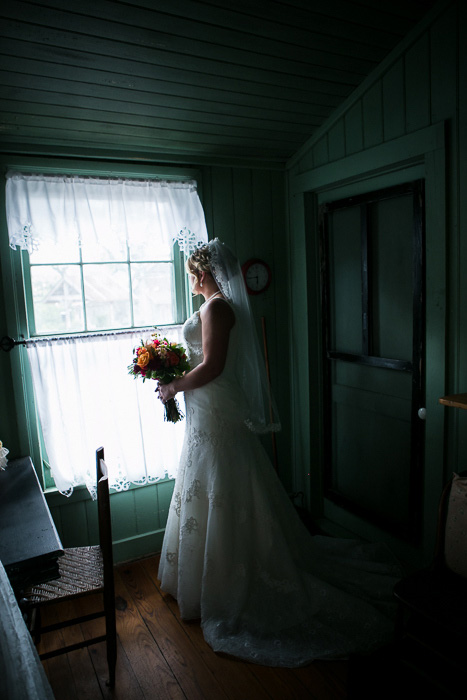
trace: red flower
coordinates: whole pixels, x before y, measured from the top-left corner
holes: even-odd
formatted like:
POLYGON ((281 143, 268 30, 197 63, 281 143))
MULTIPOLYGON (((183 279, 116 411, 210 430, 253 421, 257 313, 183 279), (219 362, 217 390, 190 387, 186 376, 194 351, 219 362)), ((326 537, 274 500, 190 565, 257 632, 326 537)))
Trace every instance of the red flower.
POLYGON ((171 351, 167 351, 167 356, 168 366, 175 366, 179 364, 180 360, 178 356, 175 352, 171 351))

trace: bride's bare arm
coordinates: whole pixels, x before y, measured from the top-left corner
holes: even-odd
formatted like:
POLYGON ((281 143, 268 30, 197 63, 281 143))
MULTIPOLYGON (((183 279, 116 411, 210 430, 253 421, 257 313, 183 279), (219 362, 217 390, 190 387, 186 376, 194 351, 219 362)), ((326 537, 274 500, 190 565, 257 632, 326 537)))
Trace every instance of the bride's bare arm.
POLYGON ((224 368, 227 355, 230 333, 235 321, 234 313, 228 303, 221 299, 214 299, 201 310, 203 353, 203 362, 184 376, 165 385, 159 386, 159 395, 163 403, 173 397, 180 391, 189 391, 200 387, 208 383, 220 375, 224 368))

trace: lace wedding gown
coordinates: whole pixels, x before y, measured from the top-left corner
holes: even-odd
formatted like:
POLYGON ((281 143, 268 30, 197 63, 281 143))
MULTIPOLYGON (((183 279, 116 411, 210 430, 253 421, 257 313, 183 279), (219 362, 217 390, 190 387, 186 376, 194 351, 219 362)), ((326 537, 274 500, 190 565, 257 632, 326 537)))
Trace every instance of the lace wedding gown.
MULTIPOLYGON (((183 619, 200 619, 205 638, 214 650, 264 665, 295 667, 316 659, 344 658, 354 651, 367 652, 389 640, 392 633, 392 589, 401 572, 385 548, 353 541, 311 536, 302 524, 280 482, 266 453, 257 437, 245 424, 244 402, 236 381, 238 324, 231 331, 226 366, 220 377, 200 388, 185 393, 186 409, 185 439, 168 518, 159 569, 161 588, 176 598, 183 619)), ((201 320, 198 311, 185 324, 183 331, 191 368, 202 362, 201 320)))

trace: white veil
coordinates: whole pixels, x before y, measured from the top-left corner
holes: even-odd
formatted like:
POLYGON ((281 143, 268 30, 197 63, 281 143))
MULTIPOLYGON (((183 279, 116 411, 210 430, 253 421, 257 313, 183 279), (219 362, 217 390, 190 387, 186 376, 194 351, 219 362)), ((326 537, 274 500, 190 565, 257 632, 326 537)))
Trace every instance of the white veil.
POLYGON ((239 383, 247 399, 249 412, 247 423, 248 427, 254 432, 261 433, 280 430, 281 426, 276 405, 272 395, 263 357, 261 353, 247 292, 239 262, 230 249, 217 238, 207 244, 211 253, 210 258, 211 272, 216 282, 223 294, 233 305, 239 329, 239 355, 240 361, 237 368, 237 375, 239 383))

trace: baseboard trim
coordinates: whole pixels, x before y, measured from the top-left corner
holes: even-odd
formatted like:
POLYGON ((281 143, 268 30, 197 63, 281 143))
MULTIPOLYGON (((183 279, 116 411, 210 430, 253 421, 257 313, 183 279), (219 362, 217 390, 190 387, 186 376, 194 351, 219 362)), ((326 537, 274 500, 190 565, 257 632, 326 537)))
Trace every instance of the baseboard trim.
POLYGON ((137 535, 127 538, 119 540, 113 542, 113 549, 114 563, 117 564, 132 561, 154 555, 161 552, 165 528, 137 535))

